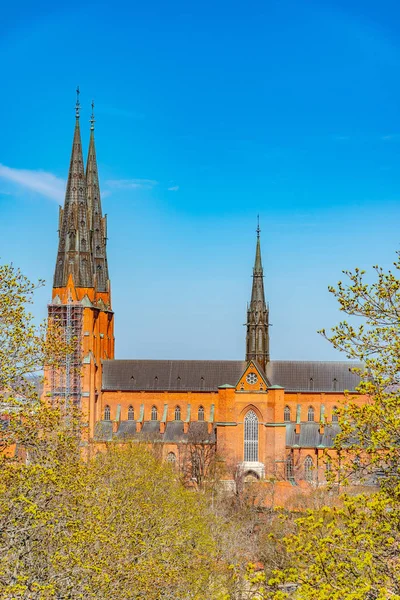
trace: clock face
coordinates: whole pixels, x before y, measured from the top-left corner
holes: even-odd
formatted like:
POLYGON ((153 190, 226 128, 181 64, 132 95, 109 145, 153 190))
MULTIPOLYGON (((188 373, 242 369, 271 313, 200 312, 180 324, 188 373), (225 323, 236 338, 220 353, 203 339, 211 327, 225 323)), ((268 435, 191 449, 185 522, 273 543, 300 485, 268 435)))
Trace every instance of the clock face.
POLYGON ((254 373, 248 373, 248 376, 247 374, 246 379, 247 383, 252 384, 253 384, 257 383, 258 379, 256 374, 254 373))

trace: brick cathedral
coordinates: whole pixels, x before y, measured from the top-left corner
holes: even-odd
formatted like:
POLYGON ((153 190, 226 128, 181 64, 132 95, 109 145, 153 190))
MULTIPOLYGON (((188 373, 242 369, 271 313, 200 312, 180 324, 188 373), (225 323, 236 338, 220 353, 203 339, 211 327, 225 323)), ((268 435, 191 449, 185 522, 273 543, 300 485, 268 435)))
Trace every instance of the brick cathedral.
POLYGON ((141 441, 158 444, 164 458, 179 465, 182 449, 193 441, 216 446, 219 454, 227 465, 225 478, 229 481, 234 470, 246 476, 262 479, 272 477, 288 487, 302 486, 324 480, 324 450, 331 448, 338 429, 336 408, 343 399, 345 390, 354 390, 359 378, 351 372, 352 362, 276 361, 270 359, 269 332, 269 308, 265 298, 259 227, 257 233, 251 296, 247 311, 247 331, 242 360, 151 360, 114 358, 114 316, 111 300, 111 286, 107 262, 107 235, 106 218, 102 213, 94 134, 94 118, 92 113, 89 147, 85 171, 81 139, 78 100, 76 108, 76 119, 64 206, 60 208, 58 248, 49 317, 62 319, 67 338, 78 340, 75 352, 68 356, 64 370, 47 374, 46 395, 65 398, 82 405, 89 445, 96 448, 106 444, 141 441))

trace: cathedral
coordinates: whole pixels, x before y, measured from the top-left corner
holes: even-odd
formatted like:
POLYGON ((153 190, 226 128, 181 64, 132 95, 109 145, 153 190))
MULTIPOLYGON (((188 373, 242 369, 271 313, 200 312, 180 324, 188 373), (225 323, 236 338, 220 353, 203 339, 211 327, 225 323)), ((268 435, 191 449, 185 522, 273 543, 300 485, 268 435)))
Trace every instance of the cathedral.
POLYGON ((325 480, 325 453, 331 448, 339 428, 337 408, 344 398, 344 392, 355 390, 359 378, 350 369, 355 365, 349 362, 293 361, 271 361, 269 338, 269 308, 265 298, 260 233, 257 228, 251 295, 247 311, 247 331, 243 349, 243 360, 151 360, 114 358, 114 316, 111 300, 111 285, 107 261, 107 222, 102 213, 94 134, 94 117, 92 112, 89 146, 85 171, 81 139, 79 95, 64 206, 60 208, 58 248, 51 302, 48 307, 49 319, 57 319, 62 323, 67 340, 76 340, 75 349, 66 359, 65 369, 46 373, 46 395, 80 405, 84 414, 85 438, 88 447, 97 449, 109 444, 140 441, 157 445, 163 458, 179 467, 183 454, 192 443, 215 448, 225 465, 224 480, 232 483, 239 472, 244 477, 280 481, 285 489, 315 485, 325 480))

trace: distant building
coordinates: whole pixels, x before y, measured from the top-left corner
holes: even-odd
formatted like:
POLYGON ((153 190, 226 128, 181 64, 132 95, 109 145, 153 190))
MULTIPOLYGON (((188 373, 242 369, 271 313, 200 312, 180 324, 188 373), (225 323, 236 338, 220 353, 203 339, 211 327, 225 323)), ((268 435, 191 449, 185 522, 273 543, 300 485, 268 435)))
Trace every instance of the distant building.
POLYGON ((226 460, 226 477, 239 472, 245 477, 273 478, 286 483, 281 492, 290 494, 290 487, 324 480, 325 463, 322 457, 325 448, 331 448, 338 429, 336 408, 343 399, 345 390, 355 390, 359 378, 352 373, 353 362, 275 361, 270 359, 269 330, 269 308, 265 300, 259 226, 257 233, 251 297, 247 312, 247 332, 244 360, 115 360, 114 355, 114 315, 111 304, 111 292, 106 249, 107 236, 106 219, 102 214, 94 135, 94 119, 92 115, 89 149, 85 173, 79 122, 79 103, 77 103, 75 128, 64 207, 60 209, 58 249, 49 318, 61 320, 68 339, 77 339, 76 350, 68 359, 62 370, 47 373, 46 394, 80 404, 87 419, 89 444, 100 446, 106 442, 122 442, 126 440, 142 440, 159 444, 165 458, 179 465, 183 446, 193 443, 216 444, 219 454, 226 460))

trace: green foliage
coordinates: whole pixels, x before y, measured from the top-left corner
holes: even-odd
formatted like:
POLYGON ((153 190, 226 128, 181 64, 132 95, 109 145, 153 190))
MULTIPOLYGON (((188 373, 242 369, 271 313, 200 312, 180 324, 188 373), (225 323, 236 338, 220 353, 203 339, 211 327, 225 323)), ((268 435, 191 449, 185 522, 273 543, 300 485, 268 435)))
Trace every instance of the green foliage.
POLYGON ((170 466, 160 462, 147 446, 126 444, 122 447, 105 446, 95 457, 90 455, 93 449, 85 444, 81 435, 81 414, 77 407, 52 404, 40 398, 29 377, 45 364, 61 365, 69 349, 57 328, 35 328, 31 315, 25 309, 37 287, 11 266, 0 267, 0 412, 4 419, 0 428, 0 598, 5 600, 92 599, 217 600, 226 598, 231 575, 220 549, 221 524, 208 508, 205 495, 185 489, 170 466))
MULTIPOLYGON (((400 395, 398 389, 400 381, 400 280, 390 271, 386 273, 376 265, 374 282, 367 284, 365 271, 345 272, 350 282, 330 289, 339 302, 340 309, 349 315, 350 321, 343 321, 333 329, 330 337, 323 329, 322 334, 338 349, 344 351, 348 357, 362 361, 363 366, 357 369, 362 378, 358 392, 367 396, 362 400, 348 396, 340 411, 341 434, 335 439, 339 458, 336 462, 335 481, 376 484, 367 493, 354 496, 342 495, 336 506, 330 505, 311 511, 295 521, 296 529, 281 541, 289 559, 289 566, 277 570, 258 585, 259 597, 280 600, 287 598, 298 600, 373 600, 400 599, 400 414, 400 395)), ((396 272, 400 270, 400 261, 394 263, 396 272)))

